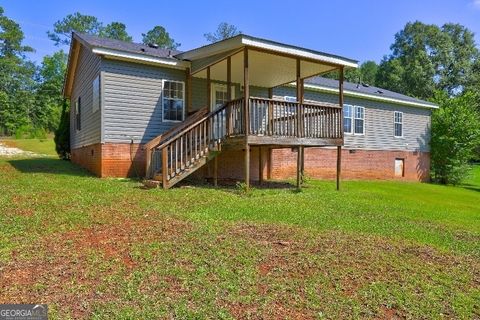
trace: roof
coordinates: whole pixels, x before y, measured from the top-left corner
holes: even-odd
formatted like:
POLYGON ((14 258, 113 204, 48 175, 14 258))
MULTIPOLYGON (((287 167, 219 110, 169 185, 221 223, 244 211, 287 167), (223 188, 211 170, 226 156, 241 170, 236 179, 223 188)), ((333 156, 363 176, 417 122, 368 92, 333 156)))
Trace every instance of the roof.
MULTIPOLYGON (((438 108, 438 105, 427 101, 415 98, 395 92, 381 88, 364 84, 344 82, 344 94, 347 95, 386 101, 395 102, 408 105, 431 108, 438 108)), ((321 77, 312 77, 314 78, 305 79, 305 87, 315 89, 326 91, 334 91, 338 92, 338 80, 321 77)))
MULTIPOLYGON (((172 49, 154 48, 144 44, 135 43, 112 39, 74 32, 71 37, 77 40, 89 48, 95 53, 120 59, 127 58, 121 53, 128 53, 130 58, 132 56, 142 57, 144 61, 168 63, 173 67, 180 63, 189 63, 181 61, 182 59, 189 60, 203 57, 234 49, 237 47, 247 45, 261 47, 268 50, 280 50, 285 53, 302 56, 306 58, 310 58, 315 57, 333 63, 345 63, 346 66, 357 66, 357 61, 339 56, 285 44, 241 34, 221 41, 184 52, 172 49)), ((344 93, 347 95, 399 103, 420 107, 439 108, 435 104, 381 88, 348 82, 344 82, 344 93)), ((305 79, 305 87, 328 92, 338 91, 338 80, 319 77, 305 79)))
POLYGON ((154 57, 161 58, 174 58, 173 56, 181 53, 180 51, 171 49, 157 48, 153 48, 145 44, 135 43, 112 39, 98 37, 98 36, 91 35, 74 32, 74 37, 76 37, 80 40, 83 40, 84 44, 90 47, 101 48, 115 50, 132 53, 141 54, 154 57))
POLYGON ((358 61, 344 57, 323 52, 286 44, 247 35, 243 34, 239 34, 239 35, 217 42, 190 50, 176 55, 177 58, 190 61, 225 52, 241 48, 247 46, 264 50, 275 52, 282 54, 286 54, 298 57, 341 66, 357 68, 358 66, 358 61))

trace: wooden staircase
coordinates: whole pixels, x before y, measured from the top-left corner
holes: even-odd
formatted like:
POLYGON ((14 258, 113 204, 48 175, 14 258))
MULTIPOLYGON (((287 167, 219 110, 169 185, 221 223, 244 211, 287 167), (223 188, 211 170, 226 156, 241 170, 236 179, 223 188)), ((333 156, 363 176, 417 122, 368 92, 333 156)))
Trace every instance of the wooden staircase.
POLYGON ((292 102, 271 99, 250 97, 247 101, 243 98, 230 101, 215 111, 209 112, 207 108, 201 109, 189 117, 182 123, 178 125, 144 145, 146 152, 146 178, 160 181, 164 189, 168 189, 194 172, 216 157, 224 147, 235 145, 249 150, 248 146, 252 145, 261 146, 288 147, 339 146, 343 145, 343 121, 342 106, 324 103, 320 104, 292 102))
POLYGON ((227 104, 213 112, 208 112, 207 108, 201 109, 189 117, 181 124, 175 127, 147 143, 144 147, 146 150, 146 178, 160 181, 164 189, 168 189, 188 176, 203 166, 218 155, 221 151, 221 147, 222 143, 226 137, 226 116, 227 104))

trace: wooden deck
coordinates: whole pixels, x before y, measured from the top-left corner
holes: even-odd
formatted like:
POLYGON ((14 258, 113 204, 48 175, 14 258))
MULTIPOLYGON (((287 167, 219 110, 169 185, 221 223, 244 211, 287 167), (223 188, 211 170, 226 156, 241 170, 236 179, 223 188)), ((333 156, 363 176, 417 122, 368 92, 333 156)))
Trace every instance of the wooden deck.
POLYGON ((210 160, 215 159, 218 153, 223 149, 239 149, 248 150, 250 146, 289 147, 298 147, 303 154, 303 147, 338 146, 343 145, 343 128, 342 109, 339 105, 329 104, 311 104, 252 97, 247 102, 242 98, 230 101, 217 110, 209 113, 204 109, 198 111, 179 126, 156 138, 146 145, 147 153, 147 172, 149 177, 161 177, 164 188, 168 188, 190 174, 210 160))

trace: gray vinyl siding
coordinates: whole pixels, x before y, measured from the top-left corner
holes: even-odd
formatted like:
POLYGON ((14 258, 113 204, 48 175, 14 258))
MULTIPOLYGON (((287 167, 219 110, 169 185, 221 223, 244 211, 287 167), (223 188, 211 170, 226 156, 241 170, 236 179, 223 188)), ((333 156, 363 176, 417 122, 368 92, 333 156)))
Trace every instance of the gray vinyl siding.
MULTIPOLYGON (((345 134, 345 148, 377 150, 408 150, 413 151, 417 150, 425 152, 429 152, 431 109, 405 106, 405 105, 396 104, 345 96, 343 103, 365 107, 365 114, 364 135, 359 135, 345 134), (394 111, 398 111, 403 112, 403 138, 398 138, 394 137, 394 111)), ((338 95, 310 90, 305 90, 305 99, 310 100, 324 102, 338 103, 338 95)), ((274 89, 274 95, 278 97, 289 96, 296 96, 295 88, 291 87, 280 87, 274 89)))
POLYGON ((97 112, 92 112, 93 85, 93 81, 100 73, 101 59, 90 51, 82 46, 79 53, 78 62, 71 95, 70 130, 71 133, 70 138, 71 148, 73 149, 92 144, 101 143, 101 115, 102 105, 97 112), (81 130, 76 130, 75 125, 75 103, 80 96, 81 98, 81 130))
POLYGON ((116 143, 129 142, 133 139, 135 143, 145 143, 174 126, 179 122, 162 121, 162 100, 161 89, 163 80, 185 81, 185 72, 181 70, 152 66, 138 64, 127 62, 103 59, 102 68, 104 79, 104 142, 112 142, 116 143))

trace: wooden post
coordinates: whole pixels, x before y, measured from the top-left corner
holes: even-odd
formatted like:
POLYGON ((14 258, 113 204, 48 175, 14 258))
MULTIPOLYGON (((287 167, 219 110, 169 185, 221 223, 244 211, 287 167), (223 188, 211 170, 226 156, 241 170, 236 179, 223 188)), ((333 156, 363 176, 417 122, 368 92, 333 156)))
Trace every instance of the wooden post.
POLYGON ((211 84, 210 71, 210 67, 207 67, 207 101, 208 109, 211 110, 212 95, 211 94, 211 84))
MULTIPOLYGON (((227 59, 227 101, 231 101, 232 100, 232 96, 231 87, 232 86, 231 81, 231 56, 228 56, 227 59)), ((227 136, 230 135, 231 127, 232 127, 231 122, 231 116, 230 111, 231 113, 231 108, 227 108, 226 111, 226 132, 227 136)))
POLYGON ((342 148, 341 146, 337 146, 337 160, 336 177, 336 190, 339 190, 340 188, 340 184, 341 166, 341 158, 342 148))
POLYGON ((296 62, 296 99, 298 103, 296 113, 296 128, 295 133, 297 137, 297 138, 302 136, 301 131, 302 133, 301 127, 300 129, 301 123, 301 107, 302 109, 301 102, 301 71, 300 69, 301 65, 301 61, 297 57, 296 62))
POLYGON ((153 173, 151 169, 151 165, 152 149, 148 148, 147 148, 145 153, 146 155, 145 164, 146 162, 145 173, 145 178, 148 179, 152 178, 152 175, 153 173))
POLYGON ((192 113, 192 77, 191 73, 190 68, 186 68, 186 90, 187 96, 186 94, 187 102, 186 100, 187 117, 191 111, 192 113))
POLYGON ((214 157, 214 175, 213 179, 214 181, 214 186, 217 187, 218 183, 218 155, 214 157))
POLYGON ((248 51, 247 47, 244 47, 244 115, 245 123, 244 121, 245 129, 245 165, 244 170, 246 189, 249 190, 250 170, 250 153, 248 141, 248 136, 250 131, 249 128, 250 127, 249 122, 249 79, 248 66, 249 68, 248 59, 248 51))
MULTIPOLYGON (((342 109, 341 110, 341 118, 338 125, 340 126, 340 131, 342 139, 342 145, 343 145, 344 132, 343 127, 343 114, 344 92, 344 68, 340 66, 339 71, 339 104, 342 109)), ((340 146, 337 146, 337 164, 336 185, 336 189, 339 190, 340 188, 341 166, 341 158, 342 148, 341 144, 340 146)))
POLYGON ((301 162, 301 155, 300 146, 298 146, 297 151, 297 175, 296 179, 297 179, 296 183, 297 189, 300 189, 301 187, 301 176, 300 172, 301 162))
POLYGON ((262 151, 263 151, 261 146, 257 149, 259 149, 259 183, 262 184, 263 184, 263 158, 262 151))
POLYGON ((272 153, 272 149, 270 148, 268 148, 267 157, 267 179, 269 179, 270 180, 272 175, 271 174, 272 169, 271 164, 272 153))
POLYGON ((168 146, 167 146, 162 149, 162 185, 163 189, 167 189, 168 187, 167 183, 168 183, 167 179, 168 171, 168 155, 167 150, 168 146))
MULTIPOLYGON (((297 117, 297 133, 298 133, 297 137, 303 137, 305 132, 304 123, 303 119, 304 113, 303 105, 304 99, 304 82, 301 76, 301 60, 297 58, 296 63, 296 95, 298 104, 297 117)), ((299 160, 299 176, 300 184, 303 184, 304 180, 304 146, 299 146, 298 150, 299 156, 298 154, 299 160)))
POLYGON ((273 88, 269 88, 268 91, 268 95, 269 99, 272 99, 273 97, 273 88))

